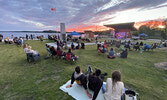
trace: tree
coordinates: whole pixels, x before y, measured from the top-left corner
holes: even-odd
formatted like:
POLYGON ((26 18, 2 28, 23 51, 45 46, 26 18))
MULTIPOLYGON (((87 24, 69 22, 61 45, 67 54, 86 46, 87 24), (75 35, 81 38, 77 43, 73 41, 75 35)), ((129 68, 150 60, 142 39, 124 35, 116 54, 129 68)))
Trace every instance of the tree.
POLYGON ((144 25, 139 28, 139 33, 145 33, 149 35, 150 36, 154 35, 154 32, 153 34, 150 28, 150 27, 144 25))

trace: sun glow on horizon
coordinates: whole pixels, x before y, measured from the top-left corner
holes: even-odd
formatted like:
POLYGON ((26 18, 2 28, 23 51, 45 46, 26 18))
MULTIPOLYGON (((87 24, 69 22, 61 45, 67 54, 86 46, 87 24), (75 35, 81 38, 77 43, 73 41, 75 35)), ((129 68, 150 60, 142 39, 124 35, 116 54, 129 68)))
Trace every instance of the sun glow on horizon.
POLYGON ((105 31, 112 30, 114 29, 109 27, 97 25, 92 25, 90 26, 80 26, 73 28, 66 28, 66 31, 69 32, 75 31, 80 32, 84 32, 85 30, 89 30, 94 32, 95 31, 105 31))
POLYGON ((144 25, 149 27, 152 28, 165 28, 167 23, 167 21, 166 23, 164 19, 162 19, 158 18, 160 19, 148 21, 136 22, 134 25, 135 28, 138 29, 142 26, 144 26, 144 25))

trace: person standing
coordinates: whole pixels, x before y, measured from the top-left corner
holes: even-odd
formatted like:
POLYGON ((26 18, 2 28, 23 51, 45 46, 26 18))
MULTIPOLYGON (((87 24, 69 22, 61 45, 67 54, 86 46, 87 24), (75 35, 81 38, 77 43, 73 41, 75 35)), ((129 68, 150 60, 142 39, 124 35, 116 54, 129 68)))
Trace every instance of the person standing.
POLYGON ((31 33, 30 37, 31 35, 31 40, 33 40, 33 35, 31 33))
POLYGON ((13 33, 11 36, 11 39, 14 39, 13 33))
POLYGON ((27 33, 26 35, 26 40, 28 40, 28 36, 29 37, 27 33))
POLYGON ((43 35, 41 35, 40 38, 41 43, 43 43, 43 35))

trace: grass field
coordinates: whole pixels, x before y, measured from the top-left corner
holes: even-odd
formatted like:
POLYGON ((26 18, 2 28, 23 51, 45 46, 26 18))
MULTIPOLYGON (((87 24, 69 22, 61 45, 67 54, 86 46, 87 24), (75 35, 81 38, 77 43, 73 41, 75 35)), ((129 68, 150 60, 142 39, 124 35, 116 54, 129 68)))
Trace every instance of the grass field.
MULTIPOLYGON (((76 64, 71 65, 71 64, 65 62, 64 60, 50 59, 45 60, 44 58, 47 54, 45 47, 45 43, 40 44, 40 41, 27 41, 27 43, 32 46, 32 49, 39 51, 41 56, 41 60, 35 63, 28 63, 26 59, 26 55, 22 47, 18 47, 13 44, 0 44, 0 100, 73 100, 73 98, 59 89, 59 87, 67 82, 70 78, 73 71, 76 66, 80 66, 83 70, 83 71, 87 69, 87 64, 91 65, 91 67, 100 69, 104 72, 108 73, 107 77, 111 77, 112 72, 115 70, 121 71, 122 75, 122 79, 127 89, 132 89, 138 92, 140 96, 141 100, 167 100, 167 80, 166 82, 167 75, 167 71, 154 67, 154 63, 163 62, 167 62, 167 51, 164 51, 157 49, 153 51, 145 52, 141 53, 137 51, 128 51, 128 59, 115 58, 117 59, 109 59, 104 55, 97 55, 96 45, 86 46, 86 50, 82 50, 72 51, 77 55, 79 55, 79 58, 76 64)), ((47 42, 52 42, 50 41, 44 41, 47 42)))

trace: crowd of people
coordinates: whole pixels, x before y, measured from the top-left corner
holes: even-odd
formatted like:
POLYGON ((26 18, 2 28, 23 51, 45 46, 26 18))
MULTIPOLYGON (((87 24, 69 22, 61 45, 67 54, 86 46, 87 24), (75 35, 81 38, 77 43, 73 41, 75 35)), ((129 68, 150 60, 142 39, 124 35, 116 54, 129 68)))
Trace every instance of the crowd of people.
POLYGON ((5 44, 13 44, 14 43, 18 45, 23 46, 23 45, 25 41, 22 37, 16 38, 18 37, 16 37, 12 39, 11 39, 8 37, 7 36, 4 40, 5 44))
POLYGON ((43 35, 35 36, 35 34, 29 34, 31 35, 26 34, 26 38, 25 36, 26 40, 35 40, 36 39, 44 41, 43 40, 44 36, 43 35))
POLYGON ((130 51, 134 50, 142 52, 141 53, 145 51, 149 51, 150 49, 152 50, 158 48, 167 47, 167 46, 166 42, 162 43, 163 42, 158 43, 154 43, 151 45, 147 44, 149 43, 143 43, 141 40, 140 44, 137 40, 137 42, 133 41, 132 42, 130 41, 131 40, 122 42, 119 40, 120 41, 113 40, 109 41, 108 39, 108 41, 104 40, 106 41, 102 42, 101 41, 97 43, 97 45, 98 55, 107 53, 107 51, 108 53, 107 57, 111 59, 113 59, 117 56, 116 55, 121 58, 127 58, 128 54, 128 50, 130 51), (115 50, 117 51, 121 50, 121 52, 119 53, 117 53, 114 51, 113 46, 117 47, 116 48, 115 50), (111 46, 111 48, 109 52, 108 49, 109 46, 111 46))
MULTIPOLYGON (((73 86, 74 82, 83 87, 85 90, 86 95, 93 100, 97 100, 96 99, 101 89, 103 90, 105 100, 121 100, 121 96, 123 95, 124 85, 124 84, 121 80, 121 73, 118 71, 114 71, 112 74, 111 78, 107 78, 106 84, 103 83, 104 79, 107 74, 107 73, 102 74, 101 70, 99 69, 95 69, 95 72, 93 73, 92 67, 88 66, 88 71, 85 73, 84 74, 79 66, 77 66, 71 76, 71 84, 67 85, 66 88, 69 88, 73 86), (89 93, 88 89, 92 90, 93 91, 93 95, 89 93)), ((107 41, 105 40, 102 44, 101 40, 98 44, 97 42, 97 47, 98 55, 107 53, 108 51, 107 58, 112 59, 116 58, 116 56, 120 58, 127 58, 128 54, 128 50, 130 51, 134 50, 144 52, 144 51, 148 51, 151 49, 166 47, 167 47, 167 46, 166 42, 162 43, 163 42, 158 43, 154 43, 151 45, 147 44, 147 43, 131 41, 125 41, 123 42, 115 40, 107 41), (117 53, 114 51, 116 50, 121 50, 121 52, 119 54, 117 51, 117 53), (115 50, 113 46, 117 47, 116 48, 115 50), (110 45, 111 47, 109 51, 109 49, 110 45)), ((71 46, 72 47, 67 47, 67 45, 66 41, 61 41, 60 42, 59 37, 55 36, 54 39, 57 45, 57 48, 53 47, 55 46, 48 46, 50 45, 46 44, 46 49, 48 53, 48 56, 52 56, 55 55, 59 57, 67 60, 76 61, 78 58, 78 56, 73 53, 72 50, 76 50, 82 48, 80 49, 85 49, 85 45, 82 41, 81 45, 77 40, 77 45, 76 47, 72 41, 71 46), (64 48, 69 50, 66 52, 63 51, 63 47, 64 48)), ((30 58, 31 57, 32 57, 34 61, 40 59, 40 55, 38 51, 34 50, 32 50, 32 47, 27 45, 28 44, 24 44, 24 40, 22 37, 18 38, 17 37, 13 39, 13 41, 14 43, 20 45, 24 45, 23 47, 25 52, 27 55, 27 59, 29 62, 30 58)), ((9 40, 9 38, 5 38, 7 39, 4 39, 5 43, 10 43, 9 40)), ((42 36, 38 38, 41 40, 42 43, 43 39, 42 36)), ((26 39, 28 40, 29 38, 30 37, 26 35, 26 39)), ((34 37, 30 36, 31 39, 34 39, 32 38, 34 37)), ((1 37, 0 40, 2 40, 1 37)))
MULTIPOLYGON (((97 44, 98 54, 99 56, 101 53, 104 54, 107 52, 109 53, 108 54, 107 57, 111 59, 114 59, 116 57, 114 49, 113 50, 112 46, 109 52, 108 51, 108 48, 106 48, 110 45, 107 46, 107 42, 105 40, 104 43, 100 42, 97 44)), ((121 58, 127 58, 128 55, 127 48, 122 48, 122 52, 121 53, 117 53, 117 56, 121 58)), ((120 44, 117 42, 115 42, 115 45, 117 49, 120 48, 121 44, 120 44), (118 47, 118 45, 119 45, 119 46, 118 47)))
POLYGON ((58 58, 62 58, 68 60, 76 61, 78 58, 78 56, 73 53, 71 48, 68 48, 68 52, 64 52, 61 46, 62 45, 58 45, 56 49, 54 46, 50 46, 46 44, 46 50, 47 50, 49 55, 47 56, 53 56, 54 55, 60 57, 58 58))
POLYGON ((106 75, 107 77, 107 73, 103 73, 103 75, 100 69, 95 69, 95 70, 94 74, 93 71, 91 67, 89 65, 88 67, 88 71, 85 73, 84 74, 79 66, 78 66, 74 69, 76 70, 72 73, 71 80, 71 84, 67 85, 66 88, 70 88, 72 87, 74 82, 75 82, 79 85, 83 87, 85 90, 86 95, 91 99, 92 97, 92 100, 96 100, 96 99, 98 95, 100 90, 102 89, 102 92, 103 90, 105 100, 121 100, 121 96, 123 95, 124 85, 122 81, 121 83, 121 73, 119 71, 115 71, 112 73, 112 77, 111 78, 107 78, 107 81, 105 85, 103 82, 106 75), (89 93, 88 89, 92 90, 93 91, 93 95, 90 93, 89 93))
POLYGON ((3 37, 4 36, 0 35, 0 42, 3 42, 3 40, 5 44, 13 44, 13 43, 18 45, 23 46, 23 45, 25 42, 25 40, 29 40, 29 39, 33 40, 37 38, 37 39, 41 41, 42 44, 43 40, 43 35, 39 36, 34 37, 36 36, 31 34, 30 36, 27 34, 26 33, 26 37, 21 37, 23 36, 18 37, 14 37, 14 35, 11 35, 11 39, 10 37, 7 37, 3 39, 3 37))

